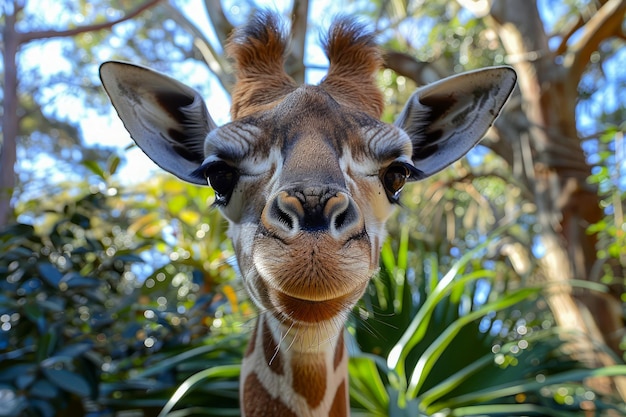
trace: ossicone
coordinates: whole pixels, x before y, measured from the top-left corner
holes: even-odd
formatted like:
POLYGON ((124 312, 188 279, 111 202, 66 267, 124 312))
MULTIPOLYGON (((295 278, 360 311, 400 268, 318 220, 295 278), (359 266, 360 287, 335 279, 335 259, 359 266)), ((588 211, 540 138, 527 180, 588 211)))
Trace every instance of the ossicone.
POLYGON ((281 21, 277 15, 268 11, 258 11, 252 16, 247 24, 234 30, 226 47, 226 52, 234 61, 236 80, 232 93, 232 103, 231 112, 233 119, 237 119, 260 110, 291 92, 297 87, 295 82, 284 70, 285 55, 287 50, 288 39, 281 21))
POLYGON ((327 37, 324 41, 324 47, 330 63, 328 74, 321 85, 338 101, 342 104, 359 108, 375 118, 380 118, 384 105, 383 96, 377 84, 376 76, 382 65, 382 55, 376 43, 373 31, 353 17, 342 16, 336 19, 331 26, 327 37))

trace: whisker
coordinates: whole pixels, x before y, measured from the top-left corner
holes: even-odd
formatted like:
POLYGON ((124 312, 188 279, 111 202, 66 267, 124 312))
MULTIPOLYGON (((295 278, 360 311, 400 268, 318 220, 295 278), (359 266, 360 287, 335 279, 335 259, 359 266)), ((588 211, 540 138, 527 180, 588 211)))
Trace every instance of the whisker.
MULTIPOLYGON (((286 349, 286 352, 289 352, 291 348, 295 342, 296 339, 299 334, 299 328, 300 327, 296 328, 296 333, 293 337, 289 345, 286 349)), ((292 329, 295 323, 292 322, 292 324, 289 328, 287 334, 292 329)))
MULTIPOLYGON (((280 350, 280 347, 283 343, 286 338, 293 327, 295 323, 293 322, 292 322, 288 329, 283 334, 281 330, 281 336, 274 351, 273 355, 269 362, 269 365, 271 365, 278 354, 280 350)), ((282 325, 286 320, 287 319, 284 319, 280 321, 282 325)), ((293 342, 292 340, 292 342, 287 349, 287 351, 293 342)))

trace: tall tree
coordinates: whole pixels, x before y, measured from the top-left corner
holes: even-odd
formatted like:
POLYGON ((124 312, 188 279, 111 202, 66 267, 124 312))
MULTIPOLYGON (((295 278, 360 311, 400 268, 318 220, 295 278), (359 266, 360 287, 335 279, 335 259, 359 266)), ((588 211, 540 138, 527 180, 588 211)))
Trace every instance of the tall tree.
MULTIPOLYGON (((555 48, 550 48, 549 39, 536 7, 520 6, 519 2, 507 0, 493 1, 490 17, 506 51, 512 57, 536 56, 536 59, 520 59, 512 63, 518 71, 524 118, 518 134, 505 139, 527 138, 526 168, 522 179, 533 195, 541 230, 539 236, 547 251, 542 261, 545 268, 545 278, 549 283, 567 283, 567 279, 599 280, 592 272, 597 261, 597 235, 586 232, 589 225, 599 222, 603 216, 596 187, 587 182, 591 169, 583 150, 576 122, 576 106, 579 100, 579 86, 594 52, 598 51, 602 43, 616 37, 622 37, 626 0, 613 0, 590 3, 587 8, 598 8, 590 13, 582 13, 559 35, 560 41, 555 48)), ((552 296, 553 310, 561 326, 574 329, 585 329, 593 341, 601 337, 618 353, 623 324, 619 299, 601 293, 585 291, 579 293, 579 303, 567 296, 568 288, 556 285, 552 296), (586 320, 585 310, 596 320, 586 320)))
POLYGON ((18 74, 18 56, 22 48, 32 42, 58 38, 74 37, 86 33, 94 33, 104 30, 110 30, 114 25, 134 18, 158 4, 161 0, 146 0, 132 10, 124 13, 119 18, 97 22, 101 16, 96 16, 93 23, 60 30, 34 27, 27 31, 23 31, 24 21, 28 19, 24 14, 26 0, 3 1, 1 8, 2 16, 3 89, 2 105, 3 109, 2 120, 2 140, 0 150, 0 225, 5 225, 12 215, 11 200, 16 184, 16 177, 15 168, 17 157, 18 138, 20 134, 20 122, 23 118, 25 111, 19 112, 20 108, 24 109, 24 103, 20 103, 20 82, 18 74))

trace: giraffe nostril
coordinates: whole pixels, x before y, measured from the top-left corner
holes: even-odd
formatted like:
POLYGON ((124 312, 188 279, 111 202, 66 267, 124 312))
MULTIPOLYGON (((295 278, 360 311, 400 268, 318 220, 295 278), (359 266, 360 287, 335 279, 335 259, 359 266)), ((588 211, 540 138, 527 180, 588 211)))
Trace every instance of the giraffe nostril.
POLYGON ((278 228, 288 233, 298 230, 299 224, 299 219, 302 209, 297 199, 284 192, 276 196, 270 203, 262 215, 263 222, 268 226, 272 228, 278 228))
POLYGON ((359 214, 352 200, 346 195, 342 193, 338 193, 335 197, 331 198, 327 203, 324 211, 329 220, 331 231, 336 234, 342 234, 353 226, 359 223, 359 214))
POLYGON ((276 201, 273 205, 273 217, 277 219, 281 223, 285 225, 290 230, 294 228, 294 222, 292 217, 288 213, 283 210, 276 201))
POLYGON ((337 214, 334 218, 333 225, 335 230, 339 231, 343 229, 351 224, 357 220, 357 214, 351 203, 346 209, 337 214))
POLYGON ((348 211, 346 210, 336 215, 334 221, 334 228, 338 230, 342 228, 348 217, 348 211))

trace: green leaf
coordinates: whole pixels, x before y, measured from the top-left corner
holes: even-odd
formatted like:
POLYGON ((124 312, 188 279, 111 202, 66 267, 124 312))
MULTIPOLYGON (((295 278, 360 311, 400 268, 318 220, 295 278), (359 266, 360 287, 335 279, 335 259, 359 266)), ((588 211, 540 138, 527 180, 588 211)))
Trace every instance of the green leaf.
POLYGON ((29 393, 34 396, 44 399, 53 399, 59 395, 59 389, 54 385, 48 381, 44 379, 40 379, 35 382, 31 388, 29 393))
POLYGON ((23 390, 29 387, 36 380, 36 376, 34 372, 27 372, 29 373, 19 374, 15 380, 15 385, 18 389, 23 390))
POLYGON ((497 311, 502 310, 518 303, 538 293, 539 288, 523 288, 510 293, 503 296, 493 302, 483 305, 481 308, 459 318, 449 325, 425 351, 421 356, 411 376, 407 394, 407 398, 411 399, 416 397, 429 372, 447 347, 451 344, 454 338, 460 331, 465 326, 492 311, 497 311))
POLYGON ((163 373, 172 369, 184 362, 194 358, 202 356, 220 349, 224 349, 226 345, 222 344, 221 347, 219 343, 209 345, 205 345, 190 349, 178 354, 159 361, 157 364, 148 368, 137 374, 137 378, 145 378, 163 373))
POLYGON ((566 371, 553 375, 547 376, 542 382, 538 382, 533 378, 524 382, 516 381, 506 383, 496 386, 462 395, 448 400, 437 403, 432 409, 432 413, 448 408, 457 408, 466 405, 489 401, 522 393, 538 391, 545 386, 560 384, 575 381, 582 381, 589 378, 599 377, 626 376, 626 365, 615 365, 596 369, 587 369, 566 371))
POLYGON ((97 162, 93 160, 84 160, 86 161, 82 161, 82 165, 89 169, 91 172, 95 174, 99 177, 104 180, 106 180, 106 175, 103 169, 99 166, 98 162, 97 162))
POLYGON ((24 312, 30 321, 36 324, 40 330, 45 329, 46 322, 43 310, 39 305, 34 302, 28 302, 24 307, 24 312))
POLYGON ((89 217, 79 213, 73 213, 70 219, 70 222, 81 227, 85 229, 89 227, 90 225, 90 221, 89 217))
POLYGON ((438 303, 458 285, 465 285, 466 282, 482 278, 489 278, 495 276, 495 271, 481 270, 474 273, 459 277, 460 274, 468 263, 482 250, 494 242, 495 237, 502 235, 503 231, 512 226, 507 224, 493 231, 490 237, 482 243, 463 255, 453 266, 437 284, 435 288, 427 298, 410 324, 405 331, 400 339, 393 348, 388 356, 388 364, 389 368, 394 369, 401 379, 405 379, 405 371, 404 366, 406 358, 409 353, 417 343, 422 340, 425 334, 433 312, 438 303))
POLYGON ((390 353, 388 359, 388 364, 389 368, 395 369, 399 375, 404 375, 404 367, 405 359, 414 346, 422 340, 425 335, 433 313, 438 303, 457 286, 461 285, 465 285, 466 282, 483 278, 492 278, 496 275, 494 271, 483 270, 460 277, 456 281, 452 281, 458 271, 458 268, 453 268, 444 276, 435 289, 427 298, 415 317, 403 334, 390 353))
POLYGON ((116 173, 121 161, 120 157, 114 154, 108 159, 107 164, 107 171, 108 176, 112 176, 116 173))
POLYGON ((240 373, 241 365, 225 365, 207 369, 199 372, 186 379, 178 388, 158 415, 158 417, 164 417, 169 415, 178 402, 196 386, 201 383, 214 378, 236 378, 240 373))
POLYGON ((138 255, 133 253, 129 251, 119 251, 113 259, 118 260, 127 263, 145 263, 145 260, 138 255))
POLYGON ((93 348, 93 343, 76 343, 74 344, 68 345, 64 347, 55 354, 51 359, 55 357, 71 358, 72 359, 79 357, 93 348))
POLYGON ((5 353, 0 354, 0 363, 6 360, 6 361, 25 358, 24 356, 31 353, 36 350, 34 345, 30 344, 21 348, 8 351, 4 352, 5 353))
POLYGON ((2 242, 0 249, 6 249, 11 245, 16 243, 25 241, 30 238, 34 235, 34 228, 33 226, 20 223, 12 224, 6 227, 0 231, 0 242, 2 242))
POLYGON ((60 283, 60 287, 62 288, 65 286, 70 289, 83 288, 96 288, 101 285, 101 281, 94 277, 86 277, 77 272, 71 272, 65 275, 64 275, 60 283))
POLYGON ((211 407, 191 407, 180 410, 170 412, 167 417, 186 417, 191 416, 195 417, 199 416, 222 417, 241 417, 241 411, 237 408, 228 408, 224 407, 220 408, 215 406, 211 407))
POLYGON ((45 360, 50 357, 56 346, 58 340, 58 336, 54 327, 50 327, 41 337, 38 344, 37 349, 37 359, 39 363, 45 360))
POLYGON ((60 282, 61 282, 63 275, 55 266, 50 263, 46 262, 41 262, 37 264, 37 268, 42 277, 47 283, 55 288, 58 288, 60 282))
POLYGON ((30 373, 34 373, 37 365, 31 364, 16 364, 0 371, 0 381, 5 382, 12 382, 21 375, 30 373))
POLYGON ((184 208, 188 205, 188 199, 184 194, 178 194, 168 199, 167 206, 171 213, 175 215, 177 214, 184 208))
POLYGON ((352 357, 349 361, 350 387, 350 396, 371 411, 376 410, 384 414, 388 410, 389 404, 389 397, 385 385, 382 381, 375 362, 370 357, 363 355, 364 356, 352 357))
POLYGON ((573 413, 570 411, 561 411, 548 407, 532 404, 496 404, 469 406, 456 408, 448 415, 461 417, 470 416, 488 416, 492 417, 499 416, 509 417, 514 416, 523 416, 534 415, 560 417, 572 417, 573 413))
POLYGON ((460 385, 471 376, 483 368, 492 364, 493 364, 493 354, 489 353, 478 360, 474 361, 467 366, 461 369, 448 377, 429 390, 423 393, 418 397, 416 399, 422 409, 428 410, 428 406, 441 398, 453 390, 460 385))
POLYGON ((42 368, 42 371, 48 380, 53 384, 65 391, 76 395, 80 397, 86 397, 91 393, 91 389, 87 381, 82 376, 64 369, 42 368))

